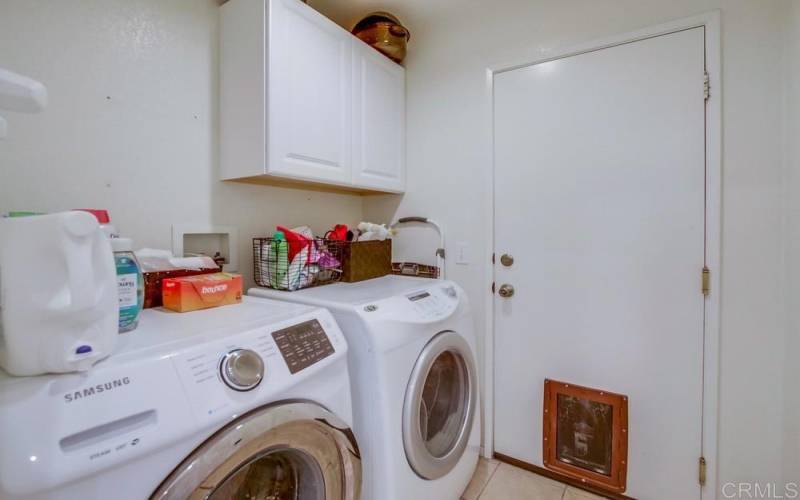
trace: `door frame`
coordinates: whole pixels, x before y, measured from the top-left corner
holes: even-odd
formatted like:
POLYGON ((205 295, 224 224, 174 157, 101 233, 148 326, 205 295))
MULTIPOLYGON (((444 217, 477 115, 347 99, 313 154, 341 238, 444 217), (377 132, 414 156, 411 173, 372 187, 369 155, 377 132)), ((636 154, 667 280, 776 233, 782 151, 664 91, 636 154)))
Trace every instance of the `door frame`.
MULTIPOLYGON (((486 209, 488 224, 487 254, 491 259, 495 252, 495 226, 494 101, 493 79, 496 74, 551 61, 698 27, 705 28, 705 61, 711 89, 709 98, 706 102, 706 154, 705 159, 706 181, 706 225, 705 262, 711 273, 710 277, 711 293, 705 298, 704 317, 703 391, 701 432, 702 436, 701 451, 706 460, 707 474, 706 484, 701 490, 701 499, 716 499, 718 472, 718 407, 720 316, 722 157, 721 116, 722 94, 721 65, 721 15, 719 9, 710 12, 661 24, 568 47, 538 52, 538 56, 518 62, 493 66, 486 69, 487 132, 490 142, 486 183, 490 188, 486 209)), ((494 355, 495 294, 489 292, 485 304, 486 316, 484 342, 484 399, 484 438, 482 455, 490 459, 494 453, 494 355)), ((486 290, 493 290, 495 265, 492 261, 485 276, 486 290)), ((700 272, 698 268, 698 293, 700 293, 700 272)), ((699 74, 698 85, 703 83, 699 74)))

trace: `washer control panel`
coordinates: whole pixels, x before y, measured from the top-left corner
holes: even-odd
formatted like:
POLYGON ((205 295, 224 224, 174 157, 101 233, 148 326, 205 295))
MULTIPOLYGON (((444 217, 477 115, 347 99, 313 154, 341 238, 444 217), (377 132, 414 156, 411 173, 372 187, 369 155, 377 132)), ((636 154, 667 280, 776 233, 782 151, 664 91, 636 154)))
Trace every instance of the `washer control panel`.
POLYGON ((291 373, 293 374, 310 366, 334 353, 334 349, 322 326, 317 319, 314 319, 273 332, 272 336, 291 373))
POLYGON ((172 360, 196 416, 200 421, 214 421, 252 405, 252 394, 258 393, 255 397, 268 399, 272 393, 278 393, 299 382, 298 377, 311 376, 321 361, 339 354, 345 357, 347 349, 343 335, 326 311, 269 325, 255 328, 237 335, 224 337, 219 340, 188 349, 174 356, 172 360))

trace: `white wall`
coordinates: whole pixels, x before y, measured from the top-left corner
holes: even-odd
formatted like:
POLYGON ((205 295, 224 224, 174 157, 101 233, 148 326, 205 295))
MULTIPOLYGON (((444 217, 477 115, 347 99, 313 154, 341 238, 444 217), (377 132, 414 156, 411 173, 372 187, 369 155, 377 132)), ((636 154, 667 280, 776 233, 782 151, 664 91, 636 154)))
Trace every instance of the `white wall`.
POLYGON ((785 137, 786 141, 787 235, 786 260, 789 289, 787 295, 787 333, 785 355, 785 420, 787 440, 785 444, 784 465, 784 476, 788 479, 800 480, 800 363, 797 358, 800 353, 800 139, 800 68, 800 2, 788 0, 790 5, 789 15, 786 16, 787 25, 786 52, 784 60, 787 65, 786 99, 785 116, 786 124, 785 137))
POLYGON ((312 5, 349 28, 361 15, 374 10, 393 11, 411 29, 412 37, 407 61, 408 195, 365 198, 365 217, 378 220, 416 213, 440 219, 447 228, 451 256, 455 240, 470 242, 473 262, 468 266, 449 265, 450 276, 467 288, 477 313, 476 325, 483 331, 486 293, 483 267, 487 262, 486 173, 490 151, 485 71, 488 66, 532 60, 545 51, 717 9, 722 9, 724 94, 723 101, 723 262, 721 295, 722 305, 721 371, 719 425, 720 481, 781 481, 784 438, 783 403, 785 306, 784 302, 782 104, 784 69, 782 56, 784 19, 788 2, 760 2, 749 0, 436 0, 311 0, 312 5))
POLYGON ((252 273, 251 237, 271 234, 278 222, 291 226, 309 223, 318 233, 338 222, 352 224, 360 221, 362 205, 360 196, 221 182, 217 181, 218 125, 218 5, 212 0, 73 0, 67 1, 25 0, 3 0, 0 9, 0 65, 44 81, 49 89, 50 104, 42 115, 4 114, 9 123, 9 137, 0 143, 0 211, 19 210, 53 211, 78 207, 108 208, 115 224, 124 234, 133 237, 137 246, 170 248, 172 223, 208 223, 236 225, 239 229, 240 269, 248 280, 252 273))
MULTIPOLYGON (((547 50, 719 8, 723 11, 724 216, 720 412, 720 481, 771 480, 792 479, 800 468, 798 425, 800 414, 797 353, 800 346, 800 265, 791 263, 800 254, 800 177, 798 76, 800 9, 792 0, 761 2, 750 0, 534 0, 310 0, 314 6, 349 28, 362 13, 387 9, 397 14, 413 31, 407 64, 409 193, 403 197, 385 196, 363 198, 366 218, 390 220, 397 215, 421 214, 439 219, 447 227, 449 244, 461 241, 471 244, 471 265, 449 267, 450 276, 467 288, 477 313, 476 326, 484 326, 484 266, 486 262, 486 174, 489 145, 486 120, 485 67, 530 59, 547 50), (784 262, 791 265, 792 295, 784 301, 784 262), (784 88, 784 60, 793 63, 793 77, 784 88), (782 29, 793 19, 794 35, 784 40, 782 29), (784 223, 791 242, 784 253, 784 223), (793 55, 782 58, 784 42, 793 55), (787 205, 792 209, 788 218, 781 217, 787 205), (791 335, 783 335, 788 318, 791 335), (783 440, 793 431, 795 442, 783 440)), ((47 82, 51 104, 42 115, 7 114, 10 138, 0 143, 0 212, 13 209, 54 210, 79 206, 108 207, 118 226, 141 245, 169 247, 171 223, 206 222, 237 225, 240 229, 242 270, 249 276, 249 237, 269 232, 276 223, 309 224, 319 231, 336 222, 354 223, 362 217, 362 201, 356 196, 217 182, 217 5, 213 0, 82 0, 57 2, 41 0, 3 0, 0 10, 0 64, 47 82)))

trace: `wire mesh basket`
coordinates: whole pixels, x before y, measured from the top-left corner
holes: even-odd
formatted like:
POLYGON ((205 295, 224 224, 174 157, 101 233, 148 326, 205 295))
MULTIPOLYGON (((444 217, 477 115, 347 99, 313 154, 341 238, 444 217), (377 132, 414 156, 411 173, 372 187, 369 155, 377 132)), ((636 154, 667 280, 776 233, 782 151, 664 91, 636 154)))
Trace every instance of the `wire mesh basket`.
POLYGON ((281 290, 291 291, 340 281, 342 274, 343 248, 345 242, 316 238, 300 242, 288 242, 282 239, 266 238, 253 238, 254 280, 259 286, 281 290))

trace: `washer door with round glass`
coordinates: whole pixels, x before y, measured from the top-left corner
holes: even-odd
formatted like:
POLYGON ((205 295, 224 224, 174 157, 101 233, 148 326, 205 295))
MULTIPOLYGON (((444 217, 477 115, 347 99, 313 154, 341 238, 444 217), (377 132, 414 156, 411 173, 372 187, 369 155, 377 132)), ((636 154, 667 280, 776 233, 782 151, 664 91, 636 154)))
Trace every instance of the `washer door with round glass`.
POLYGON ((469 440, 477 401, 477 382, 475 365, 470 347, 463 337, 452 331, 445 331, 436 335, 423 349, 413 369, 406 392, 403 413, 403 439, 406 456, 413 470, 424 479, 436 479, 445 475, 455 467, 462 456, 469 440))
POLYGON ((308 403, 291 403, 261 408, 239 418, 217 432, 180 464, 152 495, 150 499, 262 500, 358 500, 361 486, 361 463, 357 445, 349 428, 322 407, 308 403))

